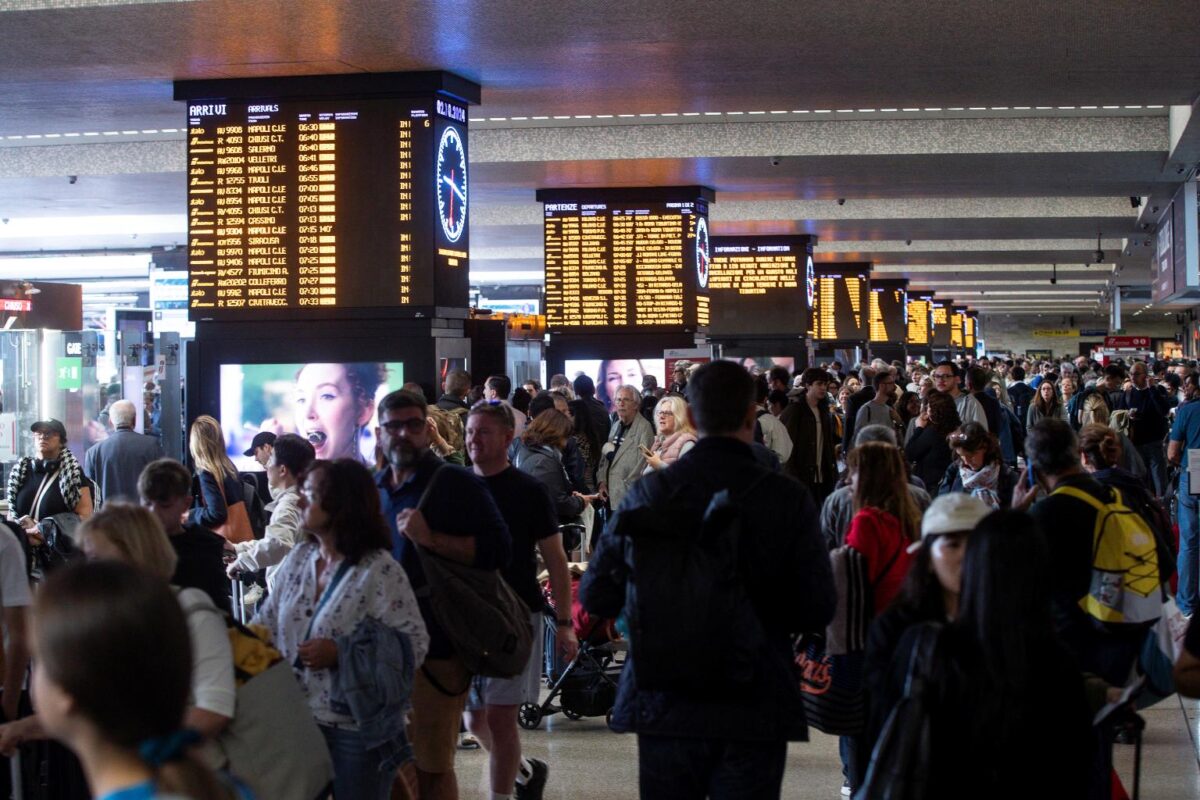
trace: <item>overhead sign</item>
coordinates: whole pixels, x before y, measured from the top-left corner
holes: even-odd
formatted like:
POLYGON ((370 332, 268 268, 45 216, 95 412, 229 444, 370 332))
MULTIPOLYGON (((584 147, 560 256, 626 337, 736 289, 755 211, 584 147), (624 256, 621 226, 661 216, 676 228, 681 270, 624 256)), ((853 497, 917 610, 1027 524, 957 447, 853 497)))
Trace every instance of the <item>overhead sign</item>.
POLYGON ((82 389, 82 358, 74 357, 57 357, 56 362, 56 388, 60 390, 75 390, 82 389))
POLYGON ((1151 345, 1151 341, 1150 337, 1131 336, 1106 336, 1104 340, 1104 347, 1108 348, 1123 349, 1149 349, 1151 345))
POLYGON ((1076 338, 1081 335, 1079 329, 1036 329, 1032 332, 1034 337, 1043 338, 1076 338))

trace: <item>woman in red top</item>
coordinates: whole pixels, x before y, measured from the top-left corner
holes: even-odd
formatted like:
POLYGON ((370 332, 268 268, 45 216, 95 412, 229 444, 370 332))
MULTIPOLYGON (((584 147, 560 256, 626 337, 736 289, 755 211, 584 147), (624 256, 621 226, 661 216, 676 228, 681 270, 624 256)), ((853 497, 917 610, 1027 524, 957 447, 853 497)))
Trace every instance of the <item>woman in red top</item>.
POLYGON ((863 555, 872 589, 875 615, 881 613, 898 593, 906 577, 912 557, 907 551, 908 546, 919 539, 921 513, 911 497, 907 484, 907 470, 899 449, 883 442, 868 442, 852 450, 848 459, 855 511, 845 542, 863 555))

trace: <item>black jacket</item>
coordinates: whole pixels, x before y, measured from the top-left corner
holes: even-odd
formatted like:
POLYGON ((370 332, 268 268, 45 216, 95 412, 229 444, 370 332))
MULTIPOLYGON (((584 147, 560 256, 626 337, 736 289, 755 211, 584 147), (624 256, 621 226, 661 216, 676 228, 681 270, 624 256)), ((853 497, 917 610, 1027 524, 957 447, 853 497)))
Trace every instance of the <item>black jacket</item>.
POLYGON ((1008 394, 1013 406, 1013 410, 1022 426, 1024 426, 1030 404, 1032 403, 1035 392, 1025 382, 1021 381, 1015 383, 1008 387, 1008 394))
POLYGON ((820 453, 816 453, 816 420, 806 400, 802 397, 798 402, 790 403, 779 417, 792 441, 793 448, 785 467, 786 473, 808 486, 816 486, 816 468, 819 462, 824 485, 832 486, 837 477, 836 459, 834 453, 834 443, 832 416, 823 403, 818 410, 821 418, 823 447, 820 453))
POLYGON ((980 403, 984 411, 990 433, 999 439, 1001 427, 1000 417, 1001 413, 1001 404, 996 398, 986 392, 972 392, 972 396, 980 403))
POLYGON ((546 486, 553 501, 560 525, 577 520, 585 505, 582 499, 572 494, 573 488, 565 468, 562 457, 547 446, 528 447, 524 442, 517 440, 513 465, 521 471, 533 477, 546 486))
POLYGON ((923 427, 916 427, 912 437, 904 448, 906 460, 915 466, 914 472, 922 480, 930 496, 936 496, 945 473, 954 456, 944 436, 935 431, 930 424, 923 427))
MULTIPOLYGON (((654 580, 656 575, 634 575, 633 543, 618 532, 621 515, 639 507, 659 506, 667 501, 668 487, 676 487, 688 506, 704 508, 713 494, 725 488, 739 494, 756 481, 760 481, 745 499, 741 548, 745 584, 778 661, 765 671, 782 678, 757 682, 752 697, 702 700, 673 691, 639 691, 632 662, 625 665, 612 718, 613 729, 673 737, 718 738, 741 741, 805 740, 807 735, 803 706, 787 667, 791 657, 791 633, 824 629, 834 614, 835 594, 829 559, 819 529, 817 511, 808 495, 791 478, 770 472, 756 462, 750 446, 728 437, 709 437, 701 439, 688 455, 665 470, 645 476, 632 486, 601 538, 579 589, 583 607, 594 616, 613 618, 636 601, 638 586, 654 580)), ((692 609, 680 608, 678 614, 692 613, 692 609)))
POLYGON ((1129 437, 1135 445, 1140 447, 1145 444, 1161 443, 1168 431, 1167 417, 1169 410, 1169 401, 1164 390, 1158 386, 1144 389, 1132 388, 1123 394, 1121 407, 1136 413, 1130 424, 1129 437))

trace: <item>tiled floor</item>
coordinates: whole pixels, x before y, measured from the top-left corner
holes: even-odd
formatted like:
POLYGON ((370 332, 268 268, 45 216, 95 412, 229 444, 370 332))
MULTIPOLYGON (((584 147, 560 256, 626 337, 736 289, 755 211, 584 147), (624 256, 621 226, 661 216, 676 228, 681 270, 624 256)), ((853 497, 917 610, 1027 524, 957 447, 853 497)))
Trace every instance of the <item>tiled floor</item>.
MULTIPOLYGON (((631 736, 614 734, 607 729, 602 718, 590 718, 572 722, 557 714, 544 722, 537 731, 521 731, 526 753, 545 760, 552 766, 545 797, 549 800, 620 800, 637 797, 636 740, 631 736)), ((1200 737, 1200 703, 1173 697, 1142 712, 1147 722, 1143 748, 1141 797, 1151 800, 1195 800, 1200 797, 1200 753, 1196 744, 1200 737)), ((812 798, 838 799, 841 779, 836 739, 813 731, 811 742, 790 747, 783 797, 792 800, 812 798)), ((485 753, 460 751, 458 768, 464 800, 488 799, 485 753)), ((1115 754, 1118 771, 1132 791, 1133 747, 1118 745, 1115 754)))

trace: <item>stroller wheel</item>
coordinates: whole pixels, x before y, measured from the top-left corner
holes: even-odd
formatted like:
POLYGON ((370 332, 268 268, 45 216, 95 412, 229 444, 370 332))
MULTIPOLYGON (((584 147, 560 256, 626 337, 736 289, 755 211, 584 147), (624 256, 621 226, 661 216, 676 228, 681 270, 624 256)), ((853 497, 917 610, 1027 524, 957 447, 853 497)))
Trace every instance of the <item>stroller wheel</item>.
POLYGON ((573 710, 564 707, 563 712, 564 716, 571 720, 576 721, 582 718, 583 715, 573 710))
POLYGON ((518 714, 518 722, 521 727, 529 730, 533 730, 537 728, 542 718, 542 714, 541 707, 532 703, 525 703, 520 706, 518 714))
POLYGON ((607 726, 611 729, 612 727, 612 723, 613 709, 610 708, 605 715, 605 721, 607 726))

